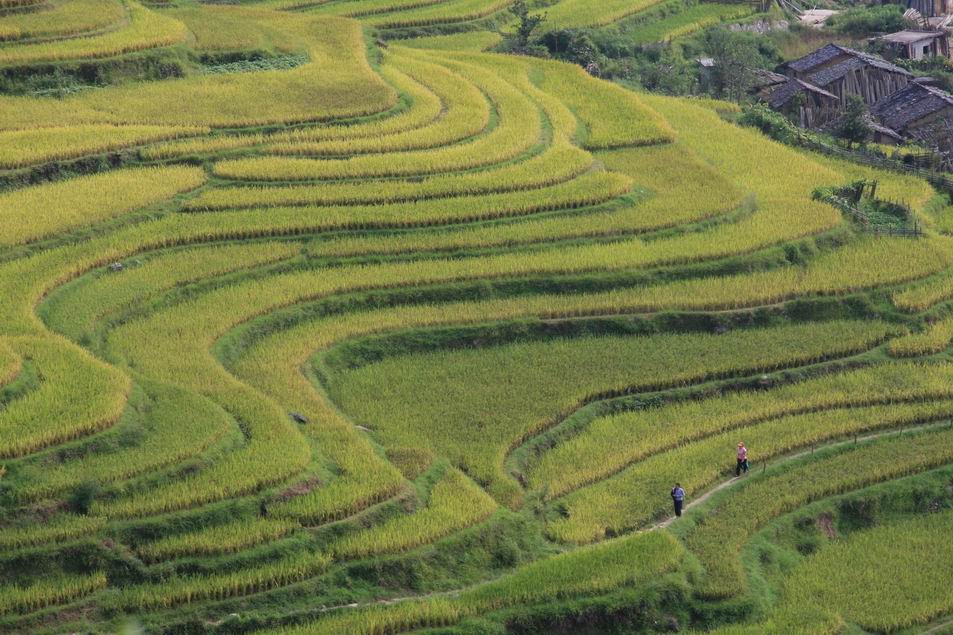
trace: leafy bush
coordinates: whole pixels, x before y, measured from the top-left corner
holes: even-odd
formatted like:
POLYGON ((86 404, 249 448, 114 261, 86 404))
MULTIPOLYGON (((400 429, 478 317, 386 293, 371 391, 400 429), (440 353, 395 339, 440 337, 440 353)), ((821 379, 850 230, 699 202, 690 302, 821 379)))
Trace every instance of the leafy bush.
POLYGON ((742 125, 753 127, 758 129, 766 135, 778 141, 791 144, 795 143, 798 133, 798 128, 784 116, 774 111, 765 104, 757 103, 745 107, 739 120, 742 125))
POLYGON ((849 9, 830 18, 828 23, 836 32, 859 35, 865 35, 873 33, 892 32, 904 29, 906 25, 903 15, 904 7, 898 4, 888 4, 883 6, 869 7, 860 7, 849 9))
POLYGON ((86 480, 77 485, 69 496, 68 505, 71 511, 81 514, 88 514, 93 502, 100 491, 100 486, 98 482, 94 480, 86 480))

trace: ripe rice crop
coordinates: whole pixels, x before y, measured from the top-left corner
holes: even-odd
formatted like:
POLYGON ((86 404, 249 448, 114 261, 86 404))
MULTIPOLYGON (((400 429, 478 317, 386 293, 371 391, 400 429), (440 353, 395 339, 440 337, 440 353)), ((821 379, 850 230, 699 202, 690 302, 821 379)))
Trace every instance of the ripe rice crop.
MULTIPOLYGON (((294 499, 287 505, 295 510, 294 515, 303 515, 308 518, 334 516, 342 509, 350 509, 352 505, 362 505, 361 501, 376 500, 382 491, 388 491, 372 481, 364 479, 364 471, 355 462, 355 467, 346 471, 350 476, 342 481, 335 481, 330 488, 322 488, 298 499, 294 499), (340 499, 330 496, 332 492, 346 495, 340 499)), ((530 302, 524 301, 514 302, 510 301, 493 303, 487 307, 491 312, 486 314, 488 320, 490 315, 518 315, 531 312, 566 314, 580 311, 585 306, 590 311, 620 310, 618 295, 604 293, 602 297, 591 295, 572 298, 572 306, 563 298, 556 296, 543 296, 530 302)), ((288 367, 291 375, 281 375, 294 386, 301 385, 296 391, 288 393, 283 387, 283 382, 273 383, 267 392, 281 396, 282 402, 308 413, 314 412, 320 421, 334 421, 336 417, 321 400, 311 395, 303 378, 295 379, 295 364, 288 367), (301 398, 306 398, 306 403, 299 403, 301 398)), ((342 452, 341 456, 357 462, 357 455, 350 454, 353 443, 354 433, 347 430, 346 424, 340 428, 333 428, 332 433, 344 435, 334 438, 334 453, 342 452)), ((293 358, 290 353, 282 353, 272 362, 262 360, 261 374, 256 374, 256 386, 274 373, 277 361, 293 358)), ((467 320, 478 319, 471 304, 464 303, 460 306, 461 312, 457 320, 467 320)), ((298 360, 320 344, 312 339, 313 345, 296 345, 298 360)), ((333 340, 335 331, 325 323, 319 323, 318 333, 333 340)), ((231 302, 224 300, 210 299, 209 308, 217 314, 221 306, 228 306, 231 302)), ((355 323, 351 317, 341 338, 354 333, 355 323)), ((438 313, 426 318, 431 321, 441 319, 438 313)), ((310 293, 317 293, 312 281, 310 285, 310 293)), ((434 310, 426 306, 424 315, 434 310)), ((277 289, 273 284, 268 287, 271 292, 277 289)), ((247 294, 241 294, 247 304, 247 294)))
MULTIPOLYGON (((556 298, 540 298, 539 307, 535 310, 545 312, 565 310, 565 300, 561 300, 556 298)), ((573 298, 574 304, 581 306, 591 306, 593 311, 604 310, 606 309, 600 309, 598 299, 591 296, 587 297, 573 298)), ((210 300, 209 308, 217 314, 219 311, 221 306, 227 306, 230 302, 211 299, 210 300)), ((312 279, 309 283, 307 278, 303 278, 302 283, 306 284, 310 289, 310 293, 315 293, 318 291, 314 287, 312 279)), ((273 283, 268 287, 272 291, 277 290, 273 283)), ((178 376, 186 376, 191 373, 179 373, 178 376)), ((342 503, 335 503, 333 508, 337 509, 339 504, 344 504, 342 503)), ((247 295, 241 296, 244 298, 247 304, 247 295)), ((607 306, 615 307, 615 304, 611 304, 607 306)), ((534 310, 534 309, 529 308, 521 310, 534 310)), ((320 491, 323 495, 326 492, 320 491)), ((908 243, 912 245, 917 243, 908 243)), ((155 503, 149 503, 150 506, 155 503)), ((908 272, 904 271, 905 275, 908 272)), ((612 298, 614 303, 615 298, 612 298)), ((216 329, 212 329, 214 332, 216 329)))
POLYGON ((48 606, 68 602, 90 594, 105 587, 107 583, 106 576, 100 572, 89 575, 73 575, 49 576, 41 581, 25 585, 16 584, 0 587, 0 614, 17 613, 25 613, 38 610, 48 606))
POLYGON ((257 146, 262 144, 265 139, 264 135, 231 135, 224 134, 212 136, 192 138, 158 144, 143 148, 139 152, 140 157, 146 160, 158 160, 178 158, 196 155, 202 155, 257 146))
POLYGON ((185 208, 191 210, 205 210, 304 205, 324 206, 378 203, 383 204, 453 196, 470 196, 527 189, 555 184, 577 176, 592 166, 592 157, 587 153, 564 142, 552 146, 530 159, 502 167, 479 172, 449 175, 438 175, 424 179, 390 180, 386 182, 332 183, 313 185, 234 187, 209 189, 187 202, 185 208))
POLYGON ((0 24, 0 42, 18 39, 21 35, 21 31, 19 27, 11 25, 0 24))
POLYGON ((538 110, 530 99, 513 85, 493 73, 474 66, 462 68, 451 66, 452 70, 458 70, 490 94, 500 118, 495 128, 472 141, 442 148, 359 156, 345 159, 312 159, 265 157, 230 160, 217 163, 214 168, 215 174, 225 178, 249 180, 298 180, 375 177, 427 174, 492 165, 511 159, 528 150, 538 141, 542 132, 542 124, 538 110))
POLYGON ((944 272, 936 276, 893 294, 891 299, 896 307, 904 311, 913 313, 927 309, 943 301, 953 298, 953 272, 944 272))
MULTIPOLYGON (((809 205, 795 211, 803 213, 802 223, 784 225, 781 219, 790 218, 794 210, 790 207, 774 204, 735 223, 722 224, 708 232, 696 232, 648 242, 637 238, 602 244, 588 244, 545 249, 522 257, 518 266, 527 270, 601 270, 656 266, 700 261, 753 251, 787 239, 797 238, 829 229, 837 224, 839 217, 830 208, 819 205, 809 205), (777 227, 784 227, 784 232, 778 232, 777 227)), ((408 241, 413 249, 425 250, 496 246, 566 236, 622 232, 640 227, 640 220, 651 223, 651 219, 640 219, 641 208, 637 205, 615 211, 600 211, 593 214, 546 219, 526 225, 467 228, 445 232, 412 233, 408 235, 409 241, 393 240, 388 245, 392 252, 398 253, 406 250, 408 241)), ((354 250, 382 243, 379 238, 342 240, 343 254, 364 252, 354 250)), ((486 265, 495 261, 513 260, 511 255, 484 259, 486 265)), ((561 207, 579 206, 566 201, 561 207)), ((336 244, 332 242, 330 248, 333 253, 336 244)), ((498 212, 508 212, 505 207, 498 212)))
POLYGON ((62 542, 94 534, 105 526, 105 518, 88 516, 77 516, 66 514, 61 514, 42 524, 34 523, 28 525, 8 527, 0 530, 0 548, 9 550, 55 542, 62 542))
POLYGON ((44 0, 0 0, 0 8, 26 8, 44 2, 44 0))
POLYGON ((320 121, 378 113, 395 105, 398 95, 370 67, 361 30, 354 21, 316 17, 295 20, 296 30, 307 38, 310 63, 288 70, 276 70, 237 74, 199 75, 178 79, 106 87, 96 91, 85 91, 57 100, 22 97, 0 97, 0 120, 4 129, 73 125, 79 123, 107 123, 226 127, 320 121))
MULTIPOLYGON (((310 250, 323 255, 340 256, 373 253, 404 253, 429 250, 451 250, 539 242, 553 239, 587 236, 605 236, 654 229, 724 214, 741 202, 741 194, 721 177, 693 158, 685 149, 666 145, 619 150, 600 154, 597 158, 614 171, 618 171, 632 178, 633 183, 650 190, 653 195, 634 204, 620 203, 608 209, 528 220, 521 222, 455 229, 441 229, 439 233, 418 231, 361 237, 348 237, 315 243, 310 250), (680 169, 692 170, 694 177, 689 183, 676 176, 680 169), (672 166, 673 172, 655 170, 650 167, 661 163, 672 166)), ((524 163, 527 180, 533 174, 545 175, 558 174, 557 168, 534 159, 524 163)), ((215 199, 222 190, 212 190, 195 200, 195 206, 215 199)), ((662 250, 672 255, 680 252, 670 240, 662 250)), ((478 174, 461 177, 457 181, 477 182, 478 174)), ((571 169, 572 165, 565 159, 560 162, 564 169, 571 169)), ((589 156, 577 150, 580 162, 589 156)), ((546 151, 556 160, 559 153, 546 151)), ((446 177, 448 185, 454 183, 453 177, 446 177)), ((434 185, 442 177, 434 177, 434 185)))
POLYGON ((319 12, 324 14, 351 17, 361 17, 370 15, 408 10, 440 3, 447 0, 348 0, 327 4, 323 3, 319 8, 319 12))
POLYGON ((386 14, 366 16, 362 21, 367 24, 381 29, 415 27, 443 24, 448 24, 471 21, 491 14, 504 9, 510 5, 513 0, 446 0, 437 4, 396 12, 392 15, 386 14))
POLYGON ((174 577, 162 582, 126 587, 120 590, 115 598, 110 598, 117 606, 130 609, 165 608, 209 599, 217 600, 264 591, 303 580, 319 573, 329 565, 330 559, 321 553, 309 553, 289 555, 278 561, 225 573, 174 577))
POLYGON ((474 351, 456 351, 399 356, 330 377, 326 387, 336 403, 355 421, 373 429, 384 446, 427 447, 437 455, 451 457, 454 463, 481 481, 502 504, 514 504, 514 484, 501 472, 505 453, 529 435, 547 427, 596 396, 686 384, 708 378, 804 363, 863 350, 881 340, 890 328, 874 322, 831 322, 801 326, 736 331, 717 337, 705 334, 682 334, 641 337, 582 338, 541 343, 515 344, 474 351), (688 355, 699 361, 690 368, 683 364, 688 355), (802 336, 810 330, 810 346, 802 336), (537 396, 530 401, 523 397, 528 394, 537 396))
MULTIPOLYGON (((666 283, 641 288, 638 297, 618 292, 603 292, 601 306, 620 310, 645 312, 667 309, 689 309, 702 310, 735 309, 780 302, 802 296, 815 294, 830 295, 922 278, 948 267, 953 260, 945 238, 937 237, 921 241, 875 238, 861 239, 841 249, 819 256, 804 267, 786 267, 770 271, 734 276, 722 276, 666 283)), ((556 300, 546 314, 556 316, 570 314, 579 315, 578 309, 563 308, 564 300, 556 300)), ((576 300, 565 303, 578 306, 576 300)))
POLYGON ((683 557, 683 549, 671 535, 664 531, 628 536, 554 556, 531 564, 512 574, 493 582, 475 587, 460 596, 464 604, 482 610, 535 602, 580 594, 592 594, 606 591, 625 585, 643 583, 674 568, 683 557))
POLYGON ((733 490, 721 503, 716 514, 709 514, 684 538, 687 548, 698 557, 707 574, 698 589, 706 597, 731 597, 743 592, 747 585, 740 561, 740 550, 749 537, 771 519, 813 500, 846 492, 870 484, 919 472, 953 460, 953 431, 945 429, 941 431, 897 436, 845 450, 765 478, 751 481, 744 487, 733 490))
POLYGON ((418 61, 420 67, 417 72, 426 75, 425 85, 441 100, 442 111, 433 121, 421 127, 370 136, 337 140, 311 141, 304 135, 289 134, 284 141, 279 139, 263 148, 265 152, 283 155, 351 155, 402 151, 432 148, 459 142, 479 133, 485 129, 490 119, 490 111, 487 99, 494 102, 499 99, 499 94, 495 92, 496 85, 479 82, 479 75, 469 74, 469 81, 439 65, 418 61), (486 97, 480 89, 487 91, 486 97))
POLYGON ((758 132, 726 123, 705 101, 672 99, 655 94, 643 93, 638 96, 641 101, 664 117, 675 130, 677 138, 721 175, 746 192, 754 193, 761 203, 771 200, 798 200, 803 203, 810 198, 814 189, 822 185, 841 183, 849 179, 831 167, 834 163, 824 163, 767 138, 758 132))
POLYGON ((301 17, 262 10, 256 6, 212 5, 199 8, 183 7, 165 12, 186 24, 195 40, 189 47, 204 52, 264 51, 289 54, 308 49, 308 38, 305 31, 300 28, 301 17))
POLYGON ((413 599, 387 605, 373 606, 335 612, 318 620, 295 626, 257 631, 258 635, 337 635, 344 632, 350 635, 377 635, 410 632, 417 628, 440 627, 454 624, 467 615, 467 611, 458 602, 442 597, 436 596, 420 600, 413 599))
MULTIPOLYGON (((475 52, 489 39, 473 33, 384 46, 356 22, 320 14, 362 12, 361 22, 452 21, 493 6, 464 0, 279 1, 232 7, 166 7, 155 14, 184 23, 194 35, 173 50, 105 62, 105 70, 165 72, 165 60, 207 63, 290 54, 308 61, 292 68, 240 69, 74 91, 67 85, 61 98, 0 97, 0 139, 17 139, 18 166, 139 146, 140 159, 174 160, 165 168, 104 170, 133 153, 88 158, 74 167, 105 172, 43 185, 26 185, 61 166, 9 174, 0 262, 0 445, 15 443, 0 489, 10 512, 0 533, 17 562, 38 562, 35 578, 57 568, 58 557, 102 560, 114 587, 77 608, 53 611, 41 627, 57 629, 60 616, 101 629, 134 611, 155 628, 241 612, 240 624, 294 624, 288 630, 353 633, 450 626, 498 629, 521 624, 524 614, 561 616, 563 602, 597 609, 645 594, 647 611, 694 591, 712 557, 682 561, 684 546, 662 530, 523 564, 561 549, 542 535, 580 542, 647 524, 668 506, 669 480, 682 479, 693 496, 723 476, 737 434, 745 434, 755 461, 858 433, 951 416, 951 364, 884 360, 881 342, 905 331, 900 320, 829 321, 882 308, 884 287, 936 275, 953 265, 953 241, 928 229, 916 239, 863 236, 834 208, 809 199, 814 189, 860 178, 880 178, 880 194, 926 209, 934 193, 919 181, 794 151, 721 119, 725 104, 629 92, 556 62, 475 52), (817 378, 765 391, 701 399, 568 425, 526 470, 526 485, 511 477, 510 450, 588 401, 642 390, 708 391, 712 381, 778 369, 817 378), (746 310, 724 320, 772 325, 713 334, 619 336, 625 320, 609 314, 673 311, 644 323, 702 328, 700 311, 746 310), (195 184, 276 151, 314 156, 233 176, 266 184, 209 182, 195 197, 155 174, 194 173, 195 184), (405 593, 403 581, 432 566, 435 577, 412 591, 448 593, 399 603, 305 614, 297 610, 405 593), (106 137, 108 149, 76 131, 130 132, 135 127, 189 131, 187 140, 106 137), (435 348, 446 337, 465 345, 472 333, 533 332, 527 341, 435 348), (91 483, 101 484, 84 517, 60 516, 65 501, 78 510, 91 483), (503 576, 472 588, 452 588, 453 558, 465 559, 464 584, 503 576), (596 320, 532 326, 532 321, 597 316, 596 320), (572 331, 577 339, 546 341, 545 334, 572 331), (277 13, 276 6, 316 10, 277 13)), ((709 515, 704 522, 729 526, 718 557, 735 563, 754 526, 709 515)), ((883 456, 870 470, 918 465, 915 458, 883 456)), ((801 485, 794 478, 774 490, 796 507, 801 485)), ((829 624, 831 615, 803 608, 807 625, 829 624)), ((809 478, 807 497, 826 492, 809 478)))
POLYGON ((498 33, 487 31, 471 31, 452 34, 420 37, 400 41, 402 46, 432 50, 472 51, 476 52, 489 50, 498 44, 502 39, 498 33))
POLYGON ((629 145, 649 145, 674 141, 675 133, 664 117, 644 103, 639 96, 611 83, 599 82, 590 76, 581 67, 562 64, 547 63, 539 83, 541 89, 557 96, 568 105, 587 126, 588 132, 584 145, 589 148, 605 148, 629 145), (594 91, 599 97, 594 98, 594 91))
POLYGON ((77 340, 92 334, 98 323, 151 297, 171 288, 239 270, 290 258, 301 252, 300 243, 267 241, 250 243, 189 248, 151 255, 148 260, 130 263, 122 272, 101 271, 98 276, 87 277, 59 291, 44 303, 42 310, 44 321, 54 330, 77 340))
POLYGON ((674 569, 685 554, 679 543, 667 532, 654 532, 623 537, 600 544, 557 555, 528 565, 514 573, 491 582, 473 587, 454 597, 435 597, 340 612, 303 625, 260 631, 260 635, 331 635, 345 632, 354 635, 374 635, 403 632, 412 629, 452 625, 463 618, 510 606, 534 604, 577 595, 595 594, 626 585, 644 584, 674 569))
POLYGON ((570 28, 591 27, 605 25, 660 4, 661 0, 638 0, 634 2, 626 2, 622 0, 607 0, 594 7, 583 0, 561 0, 555 4, 538 12, 546 14, 545 29, 550 30, 557 30, 570 28))
MULTIPOLYGON (((536 88, 527 76, 529 69, 524 63, 499 57, 452 55, 468 64, 464 67, 453 67, 455 71, 470 75, 476 74, 495 87, 496 94, 507 97, 496 103, 500 121, 492 131, 470 143, 434 150, 355 158, 345 161, 316 161, 268 158, 219 163, 216 167, 217 173, 225 177, 255 180, 298 180, 324 178, 336 176, 396 176, 420 173, 427 174, 488 165, 501 162, 531 148, 539 139, 542 131, 538 117, 534 115, 526 100, 527 96, 537 103, 551 124, 557 142, 572 135, 576 127, 576 120, 570 111, 558 100, 536 88), (398 168, 392 164, 395 160, 411 162, 398 168), (490 69, 496 74, 481 72, 480 68, 490 69), (512 85, 499 79, 504 74, 512 85)), ((424 61, 432 58, 424 55, 424 61)))
POLYGON ((203 212, 209 226, 227 226, 237 220, 243 224, 249 216, 265 216, 272 226, 279 227, 285 222, 304 228, 310 228, 310 232, 349 228, 410 227, 475 221, 533 214, 548 210, 581 208, 602 203, 629 191, 630 179, 619 174, 604 172, 591 172, 569 181, 534 190, 525 190, 480 196, 427 200, 411 203, 397 203, 373 206, 276 208, 254 211, 203 212))
POLYGON ((528 471, 530 485, 534 488, 545 488, 549 497, 557 497, 579 487, 607 477, 666 448, 672 448, 695 439, 779 417, 812 413, 834 408, 861 407, 900 401, 953 399, 953 364, 890 363, 853 371, 831 374, 766 391, 744 391, 710 398, 676 402, 668 405, 607 415, 593 420, 577 435, 547 451, 528 471))
POLYGON ((84 176, 54 183, 35 186, 0 194, 0 221, 4 226, 4 232, 0 239, 0 245, 13 245, 31 242, 63 231, 115 217, 159 202, 202 185, 207 178, 200 168, 178 167, 117 170, 90 176, 84 176))
POLYGON ((44 162, 74 158, 162 140, 195 136, 207 133, 208 128, 156 126, 119 126, 101 124, 58 128, 45 128, 0 132, 0 168, 17 168, 44 162))
POLYGON ((276 10, 290 10, 312 8, 317 7, 331 0, 261 0, 256 6, 276 10))
POLYGON ((290 142, 294 141, 311 142, 365 138, 396 133, 419 128, 437 119, 444 107, 444 94, 435 91, 439 89, 466 92, 472 89, 466 79, 438 65, 401 55, 399 49, 395 48, 384 57, 381 76, 386 79, 411 102, 407 109, 394 115, 364 122, 341 124, 336 125, 332 122, 326 125, 292 130, 271 135, 267 139, 276 142, 290 142))
POLYGON ((14 13, 0 18, 4 23, 0 28, 13 27, 19 31, 18 37, 27 38, 40 38, 59 37, 82 34, 91 31, 114 27, 121 28, 121 24, 126 15, 123 5, 116 0, 71 0, 64 2, 60 2, 49 9, 35 12, 14 13))
POLYGON ((269 513, 315 523, 340 518, 386 498, 395 492, 403 480, 399 472, 376 453, 367 440, 325 399, 316 392, 313 385, 298 370, 313 350, 306 340, 299 337, 299 329, 281 332, 258 343, 240 359, 232 370, 240 377, 276 401, 305 415, 316 424, 304 426, 304 431, 337 467, 340 473, 336 479, 303 495, 269 507, 269 513))
POLYGON ((891 341, 888 347, 889 354, 898 357, 913 356, 938 353, 947 348, 953 340, 953 317, 947 317, 928 326, 926 330, 920 333, 913 333, 891 341))
POLYGON ((139 546, 137 550, 142 557, 151 561, 194 555, 210 555, 236 552, 250 546, 278 540, 301 526, 297 522, 279 519, 259 518, 249 518, 201 529, 187 533, 168 536, 139 546))
POLYGON ((129 378, 117 369, 98 360, 84 350, 57 339, 24 338, 8 339, 8 344, 23 358, 31 360, 45 379, 37 388, 12 401, 0 410, 0 457, 16 457, 56 443, 64 442, 85 434, 103 429, 115 423, 122 413, 130 387, 129 378))
POLYGON ((374 554, 407 550, 433 541, 486 519, 496 510, 496 503, 478 486, 458 470, 448 467, 430 492, 426 507, 405 517, 398 517, 392 520, 344 537, 331 545, 330 549, 337 558, 363 557, 374 554))
MULTIPOLYGON (((411 101, 409 107, 395 115, 366 122, 346 125, 325 125, 298 129, 266 135, 260 134, 222 135, 164 143, 142 149, 139 154, 146 159, 163 159, 231 150, 270 143, 315 142, 331 140, 359 139, 414 129, 434 120, 440 114, 442 107, 440 98, 422 83, 421 70, 431 68, 431 65, 414 65, 400 64, 398 55, 388 55, 387 61, 394 64, 384 64, 380 74, 411 101)), ((465 91, 469 85, 460 77, 461 86, 465 91)))
MULTIPOLYGON (((147 385, 149 395, 148 406, 141 426, 137 429, 140 439, 138 443, 104 451, 96 451, 57 461, 50 461, 49 456, 18 465, 16 497, 19 502, 29 502, 59 495, 85 481, 92 479, 105 485, 132 478, 197 456, 230 434, 235 434, 238 426, 219 407, 198 395, 170 387, 147 385)), ((121 422, 116 431, 120 436, 123 432, 121 422)))
POLYGON ((635 44, 643 45, 672 40, 685 36, 726 20, 742 18, 752 13, 750 7, 734 5, 712 4, 698 4, 686 8, 675 14, 641 24, 627 32, 627 38, 635 44))
MULTIPOLYGON (((113 518, 131 518, 185 509, 192 506, 250 493, 290 478, 304 469, 311 457, 311 450, 280 408, 249 388, 239 385, 217 366, 210 364, 211 368, 202 370, 211 372, 204 382, 197 378, 177 382, 192 390, 197 390, 218 404, 242 424, 241 428, 246 438, 245 444, 190 475, 152 488, 109 499, 96 500, 93 505, 94 513, 113 518), (248 465, 255 465, 255 470, 249 470, 248 465)), ((182 359, 178 365, 183 369, 190 362, 195 366, 195 361, 182 350, 175 352, 170 351, 160 363, 177 354, 182 359)), ((155 362, 149 370, 161 364, 155 362)))
POLYGON ((182 23, 174 19, 149 10, 136 2, 129 0, 126 5, 129 16, 129 25, 120 29, 100 35, 48 42, 19 44, 14 46, 0 47, 0 64, 6 65, 39 63, 71 59, 110 57, 145 49, 168 46, 183 42, 189 33, 182 23))
MULTIPOLYGON (((543 304, 530 303, 539 316, 565 317, 603 312, 650 311, 669 308, 719 309, 736 308, 779 301, 813 293, 838 293, 924 277, 949 265, 950 251, 945 238, 933 237, 918 241, 895 238, 865 238, 829 254, 823 254, 804 267, 787 267, 767 272, 663 283, 630 290, 601 292, 574 296, 548 296, 543 304)), ((218 237, 248 237, 281 232, 281 225, 262 214, 231 213, 208 223, 206 215, 191 215, 187 222, 177 216, 135 226, 110 239, 62 249, 0 266, 0 292, 15 309, 0 315, 0 325, 9 332, 37 333, 36 321, 29 310, 47 290, 89 268, 109 263, 131 251, 218 237)), ((389 265, 369 276, 370 270, 352 281, 351 289, 378 285, 456 279, 536 272, 540 271, 539 262, 521 263, 517 257, 489 259, 446 260, 389 265)), ((593 262, 569 263, 554 255, 542 271, 567 272, 593 269, 593 262)), ((284 233, 302 225, 299 220, 288 220, 284 233)), ((617 270, 618 263, 607 262, 601 266, 617 270)))
POLYGON ((19 373, 22 367, 22 359, 6 344, 0 339, 0 387, 14 379, 19 373))
POLYGON ((672 483, 680 482, 690 496, 700 492, 720 477, 727 476, 733 466, 732 451, 738 439, 744 439, 756 461, 764 461, 797 449, 867 431, 901 427, 953 417, 953 400, 897 405, 884 405, 838 409, 814 413, 787 416, 741 427, 665 451, 657 452, 608 479, 570 494, 560 502, 567 516, 551 523, 548 529, 550 536, 560 541, 584 543, 600 539, 610 532, 620 533, 643 525, 668 512, 671 502, 668 494, 672 483))
POLYGON ((948 536, 953 515, 948 512, 919 516, 850 534, 846 539, 829 544, 803 561, 786 577, 776 622, 793 623, 789 616, 810 607, 835 611, 869 631, 889 632, 923 625, 953 610, 953 593, 949 584, 953 571, 953 552, 948 536))

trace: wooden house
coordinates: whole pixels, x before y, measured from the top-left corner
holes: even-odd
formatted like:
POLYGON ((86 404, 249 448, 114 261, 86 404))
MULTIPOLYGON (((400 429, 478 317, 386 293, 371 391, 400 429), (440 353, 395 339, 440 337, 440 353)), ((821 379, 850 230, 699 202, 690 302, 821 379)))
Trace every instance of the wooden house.
POLYGON ((765 99, 771 108, 786 115, 803 127, 819 127, 827 123, 838 115, 840 107, 840 101, 837 96, 816 86, 794 78, 787 78, 785 82, 773 90, 765 99))
POLYGON ((907 139, 914 139, 930 147, 942 149, 953 149, 953 96, 939 89, 914 82, 874 107, 871 112, 879 124, 893 131, 907 139))
POLYGON ((834 44, 829 44, 797 60, 787 63, 784 68, 787 75, 817 87, 835 96, 844 103, 850 95, 860 96, 868 105, 874 105, 905 87, 914 78, 911 73, 879 57, 834 44))
POLYGON ((883 44, 887 57, 917 60, 926 58, 950 56, 950 34, 945 30, 931 31, 906 30, 874 38, 873 41, 883 44))

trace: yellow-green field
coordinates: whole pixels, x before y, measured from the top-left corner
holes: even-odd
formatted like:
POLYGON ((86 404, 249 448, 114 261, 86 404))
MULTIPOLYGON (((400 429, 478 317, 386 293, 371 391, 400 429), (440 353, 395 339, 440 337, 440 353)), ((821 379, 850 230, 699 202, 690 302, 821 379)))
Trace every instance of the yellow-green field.
MULTIPOLYGON (((726 632, 915 632, 953 616, 953 553, 944 545, 953 507, 953 239, 928 221, 921 235, 874 235, 813 196, 815 190, 873 178, 883 199, 907 201, 925 222, 941 199, 926 181, 796 151, 730 121, 731 105, 633 91, 557 61, 493 52, 513 29, 508 0, 264 0, 233 5, 187 1, 0 0, 0 68, 8 79, 97 68, 187 69, 54 92, 0 93, 0 633, 367 633, 726 632), (687 512, 675 519, 669 493, 677 482, 687 491, 687 512), (748 443, 751 472, 735 480, 735 448, 748 443)), ((598 26, 653 8, 655 2, 561 0, 546 7, 548 29, 598 26)), ((749 9, 701 5, 636 32, 645 42, 679 36, 749 9)))

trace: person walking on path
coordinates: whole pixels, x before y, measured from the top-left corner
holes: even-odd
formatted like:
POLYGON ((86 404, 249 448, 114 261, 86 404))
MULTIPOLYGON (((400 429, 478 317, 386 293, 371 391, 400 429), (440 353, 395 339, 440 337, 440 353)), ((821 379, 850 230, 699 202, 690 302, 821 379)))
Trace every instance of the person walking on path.
POLYGON ((679 483, 676 483, 671 492, 671 496, 674 504, 674 510, 676 517, 681 517, 682 513, 683 504, 685 496, 685 492, 679 483))
POLYGON ((747 454, 747 449, 745 446, 744 442, 739 442, 738 447, 737 454, 736 477, 740 477, 742 472, 747 473, 749 468, 747 454))

